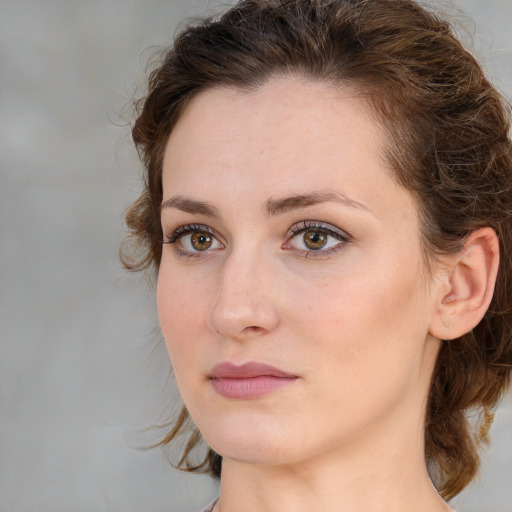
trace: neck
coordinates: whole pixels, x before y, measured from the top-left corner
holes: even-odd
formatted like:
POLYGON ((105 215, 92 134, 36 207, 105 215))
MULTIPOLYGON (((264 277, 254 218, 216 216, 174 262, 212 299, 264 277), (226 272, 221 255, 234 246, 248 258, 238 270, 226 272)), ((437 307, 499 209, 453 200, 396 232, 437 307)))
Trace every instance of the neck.
POLYGON ((372 437, 371 433, 366 433, 348 447, 338 447, 314 459, 283 465, 263 465, 224 459, 222 471, 220 508, 221 512, 233 512, 243 510, 247 512, 281 512, 288 509, 297 512, 390 512, 448 512, 450 509, 437 493, 431 482, 426 469, 423 448, 423 430, 419 424, 416 429, 407 424, 401 429, 397 429, 396 424, 384 435, 381 427, 377 430, 381 433, 372 437), (414 432, 414 436, 404 437, 406 432, 414 432))

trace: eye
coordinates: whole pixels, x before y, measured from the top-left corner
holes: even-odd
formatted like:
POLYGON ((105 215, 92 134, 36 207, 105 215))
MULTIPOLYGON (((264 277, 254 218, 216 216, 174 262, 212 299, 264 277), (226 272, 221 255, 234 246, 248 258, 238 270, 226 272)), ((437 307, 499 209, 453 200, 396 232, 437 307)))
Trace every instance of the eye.
POLYGON ((303 233, 302 237, 304 245, 308 248, 312 250, 318 250, 324 247, 328 243, 328 239, 329 235, 325 233, 318 230, 308 230, 303 233))
POLYGON ((224 246, 216 237, 210 227, 200 225, 185 225, 177 228, 163 243, 166 244, 173 244, 178 255, 192 255, 203 252, 207 252, 211 250, 224 248, 224 246))
POLYGON ((304 221, 295 225, 290 228, 287 242, 283 246, 284 249, 294 249, 305 252, 307 256, 311 255, 316 252, 319 255, 326 255, 335 252, 345 246, 350 240, 350 235, 336 227, 322 222, 314 221, 304 221))
POLYGON ((198 231, 188 235, 182 237, 181 242, 182 245, 190 245, 187 249, 200 251, 204 251, 210 248, 214 241, 214 237, 210 233, 198 231))

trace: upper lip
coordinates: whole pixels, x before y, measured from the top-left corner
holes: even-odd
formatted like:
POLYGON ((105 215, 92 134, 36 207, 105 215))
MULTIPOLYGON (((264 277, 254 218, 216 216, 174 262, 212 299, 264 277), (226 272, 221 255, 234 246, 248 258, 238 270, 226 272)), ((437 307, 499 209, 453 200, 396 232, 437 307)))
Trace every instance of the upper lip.
POLYGON ((236 378, 240 379, 247 378, 251 378, 261 376, 271 376, 285 378, 296 378, 297 376, 284 371, 278 368, 263 363, 253 362, 249 362, 239 366, 229 362, 223 362, 214 366, 211 370, 208 376, 210 379, 223 378, 236 378))

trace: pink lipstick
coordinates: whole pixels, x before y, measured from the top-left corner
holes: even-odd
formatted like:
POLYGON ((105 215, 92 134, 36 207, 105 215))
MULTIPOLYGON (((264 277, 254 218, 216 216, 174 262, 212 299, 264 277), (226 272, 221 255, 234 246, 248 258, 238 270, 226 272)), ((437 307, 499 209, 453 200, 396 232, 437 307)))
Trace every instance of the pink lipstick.
POLYGON ((214 388, 219 394, 228 398, 237 399, 255 399, 271 393, 294 382, 299 377, 266 364, 251 362, 238 366, 228 362, 224 362, 214 366, 208 376, 214 388))

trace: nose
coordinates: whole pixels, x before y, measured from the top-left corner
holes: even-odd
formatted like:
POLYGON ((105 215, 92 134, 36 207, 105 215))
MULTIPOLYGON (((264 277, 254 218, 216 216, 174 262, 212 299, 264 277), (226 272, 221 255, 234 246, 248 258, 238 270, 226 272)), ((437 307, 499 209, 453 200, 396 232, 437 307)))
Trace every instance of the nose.
POLYGON ((261 336, 274 330, 280 322, 277 308, 276 277, 269 264, 264 262, 264 258, 250 257, 246 254, 238 254, 232 253, 226 260, 222 269, 219 290, 209 318, 209 327, 223 337, 238 341, 255 336, 261 336))

